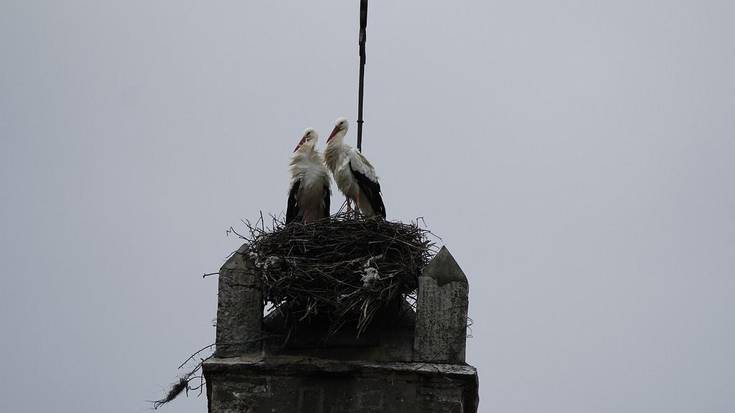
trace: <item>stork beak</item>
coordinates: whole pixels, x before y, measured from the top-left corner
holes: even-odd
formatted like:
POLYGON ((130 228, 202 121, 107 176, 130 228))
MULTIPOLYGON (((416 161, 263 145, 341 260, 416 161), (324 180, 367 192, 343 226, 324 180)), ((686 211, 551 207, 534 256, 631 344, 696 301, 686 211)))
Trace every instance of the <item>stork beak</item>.
POLYGON ((306 141, 306 136, 304 136, 297 145, 294 150, 295 153, 306 141))
POLYGON ((331 133, 327 140, 327 144, 339 131, 339 127, 337 126, 336 126, 335 127, 331 133))

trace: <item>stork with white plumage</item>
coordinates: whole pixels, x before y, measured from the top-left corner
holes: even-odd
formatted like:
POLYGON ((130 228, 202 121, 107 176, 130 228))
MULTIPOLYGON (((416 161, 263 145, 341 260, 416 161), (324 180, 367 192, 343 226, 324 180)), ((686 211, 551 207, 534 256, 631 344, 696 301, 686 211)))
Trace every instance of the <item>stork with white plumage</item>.
POLYGON ((348 121, 344 118, 339 118, 327 141, 327 145, 324 155, 325 162, 332 174, 338 187, 347 199, 348 212, 351 210, 350 201, 354 202, 363 215, 370 217, 377 216, 385 218, 386 214, 385 207, 382 199, 380 185, 374 168, 366 158, 358 151, 343 142, 349 127, 348 121))
POLYGON ((295 149, 290 162, 290 172, 292 177, 289 192, 286 216, 286 223, 297 222, 307 223, 329 217, 330 213, 330 177, 321 155, 315 148, 319 135, 312 129, 308 127, 295 149))

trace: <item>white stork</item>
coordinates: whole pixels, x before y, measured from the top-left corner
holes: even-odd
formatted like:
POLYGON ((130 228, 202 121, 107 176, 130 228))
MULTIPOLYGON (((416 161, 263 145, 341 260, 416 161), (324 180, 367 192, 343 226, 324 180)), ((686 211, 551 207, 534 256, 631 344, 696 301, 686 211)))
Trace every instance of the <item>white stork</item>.
POLYGON ((295 149, 290 164, 291 179, 286 216, 286 224, 295 221, 306 223, 329 217, 330 213, 330 178, 322 157, 316 150, 315 146, 318 140, 318 134, 312 129, 308 127, 295 149))
POLYGON ((347 199, 348 211, 352 210, 349 202, 353 200, 361 212, 367 217, 378 216, 385 218, 386 213, 381 194, 380 185, 373 166, 361 153, 343 142, 348 129, 348 121, 344 118, 339 118, 327 141, 327 145, 324 155, 326 165, 331 170, 337 186, 347 199))

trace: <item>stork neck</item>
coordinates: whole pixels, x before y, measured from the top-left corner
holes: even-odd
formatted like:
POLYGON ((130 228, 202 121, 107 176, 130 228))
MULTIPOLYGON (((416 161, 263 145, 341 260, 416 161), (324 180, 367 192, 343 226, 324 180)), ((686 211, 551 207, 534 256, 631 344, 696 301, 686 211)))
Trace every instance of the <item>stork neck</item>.
POLYGON ((304 145, 295 152, 292 157, 292 164, 303 160, 315 158, 318 154, 313 145, 304 145))
POLYGON ((325 162, 330 170, 334 172, 339 164, 346 154, 349 147, 343 143, 344 134, 341 133, 337 135, 329 141, 326 148, 324 152, 324 156, 325 162))

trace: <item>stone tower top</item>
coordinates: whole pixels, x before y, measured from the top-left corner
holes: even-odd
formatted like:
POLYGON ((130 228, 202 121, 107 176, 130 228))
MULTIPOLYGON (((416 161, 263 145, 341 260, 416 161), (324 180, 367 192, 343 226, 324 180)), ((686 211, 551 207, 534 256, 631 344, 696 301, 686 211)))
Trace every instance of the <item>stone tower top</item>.
POLYGON ((283 340, 284 320, 276 313, 263 316, 262 285, 243 245, 222 267, 220 273, 215 357, 204 362, 210 412, 248 411, 253 412, 460 412, 476 412, 478 383, 476 370, 465 363, 465 350, 469 283, 463 272, 447 249, 443 248, 424 269, 419 279, 415 310, 406 303, 384 309, 360 337, 345 331, 323 341, 325 328, 317 319, 298 326, 290 332, 287 340, 283 340))

